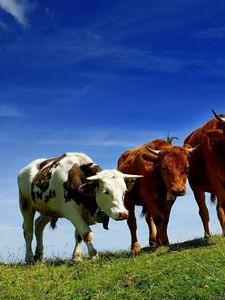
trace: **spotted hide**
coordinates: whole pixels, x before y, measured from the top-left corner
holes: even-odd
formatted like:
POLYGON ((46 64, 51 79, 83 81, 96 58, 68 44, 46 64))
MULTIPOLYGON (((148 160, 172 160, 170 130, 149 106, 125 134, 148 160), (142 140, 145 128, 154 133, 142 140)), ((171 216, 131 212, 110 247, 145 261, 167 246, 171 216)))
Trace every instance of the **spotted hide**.
POLYGON ((97 222, 103 222, 103 226, 107 229, 107 223, 110 216, 115 220, 123 220, 128 218, 128 212, 124 205, 124 196, 129 187, 132 186, 129 181, 134 180, 139 176, 124 174, 116 170, 103 170, 97 165, 87 155, 80 153, 68 153, 59 157, 50 159, 38 159, 32 162, 20 171, 18 177, 20 208, 24 219, 23 226, 26 249, 25 262, 30 263, 42 259, 43 253, 43 231, 46 225, 51 222, 53 228, 58 218, 64 217, 71 221, 75 228, 75 248, 73 253, 73 257, 82 257, 82 240, 86 243, 88 250, 89 256, 96 256, 97 253, 92 243, 92 233, 89 225, 93 225, 97 222), (41 214, 35 221, 35 233, 37 242, 35 256, 32 251, 33 225, 34 215, 37 210, 41 214))

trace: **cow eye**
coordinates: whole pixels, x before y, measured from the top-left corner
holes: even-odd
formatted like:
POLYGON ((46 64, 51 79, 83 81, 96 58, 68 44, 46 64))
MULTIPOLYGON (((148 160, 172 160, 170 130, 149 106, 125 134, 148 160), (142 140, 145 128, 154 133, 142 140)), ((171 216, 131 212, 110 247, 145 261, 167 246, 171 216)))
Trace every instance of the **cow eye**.
POLYGON ((109 191, 107 189, 106 191, 105 189, 104 194, 109 195, 109 191))

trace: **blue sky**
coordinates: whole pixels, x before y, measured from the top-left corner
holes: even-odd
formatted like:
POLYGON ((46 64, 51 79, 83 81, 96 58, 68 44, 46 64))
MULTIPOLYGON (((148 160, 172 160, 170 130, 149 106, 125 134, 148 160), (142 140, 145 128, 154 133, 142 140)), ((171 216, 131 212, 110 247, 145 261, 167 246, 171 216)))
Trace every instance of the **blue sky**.
MULTIPOLYGON (((56 156, 68 151, 83 151, 104 168, 116 168, 118 158, 123 151, 156 138, 166 138, 168 133, 180 137, 176 144, 182 144, 185 137, 194 129, 212 117, 211 108, 220 113, 225 113, 225 54, 225 3, 221 0, 214 1, 206 0, 173 0, 169 1, 135 0, 112 1, 96 0, 69 0, 65 1, 53 0, 0 0, 0 155, 1 171, 0 186, 1 190, 0 247, 0 257, 4 257, 21 249, 22 258, 24 245, 21 227, 22 221, 18 207, 16 177, 19 169, 35 158, 56 156)), ((195 202, 189 189, 187 196, 178 199, 172 212, 169 235, 173 242, 202 235, 202 229, 195 202)), ((118 223, 111 221, 111 231, 107 232, 98 227, 94 228, 97 249, 127 249, 129 245, 129 236, 126 226, 126 222, 118 223)), ((47 229, 46 239, 48 256, 55 248, 55 253, 66 251, 68 255, 73 246, 73 235, 72 226, 65 221, 61 221, 57 231, 53 233, 47 229)), ((144 247, 147 243, 147 228, 140 218, 140 235, 144 247)), ((213 232, 219 233, 220 229, 215 216, 215 209, 210 207, 213 232)))

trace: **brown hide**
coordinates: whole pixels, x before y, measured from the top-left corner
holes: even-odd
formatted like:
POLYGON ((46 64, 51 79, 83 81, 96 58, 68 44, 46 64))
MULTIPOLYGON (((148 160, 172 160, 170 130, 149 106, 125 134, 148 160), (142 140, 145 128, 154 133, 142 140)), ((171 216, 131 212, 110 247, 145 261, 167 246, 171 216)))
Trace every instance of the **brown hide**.
POLYGON ((161 140, 155 140, 138 147, 127 151, 122 154, 118 162, 118 169, 122 172, 130 174, 137 174, 144 175, 144 177, 136 182, 132 191, 127 193, 125 197, 125 204, 129 212, 128 225, 131 232, 131 247, 132 251, 137 252, 140 250, 140 246, 137 240, 136 231, 136 221, 134 213, 134 206, 138 205, 142 206, 145 213, 146 220, 149 226, 150 235, 149 240, 150 244, 168 244, 167 227, 169 220, 170 211, 176 196, 182 196, 185 192, 185 187, 188 171, 188 153, 189 146, 182 147, 174 146, 169 142, 161 140), (154 149, 160 150, 159 155, 156 155, 149 152, 146 147, 154 149))
MULTIPOLYGON (((225 235, 225 120, 221 121, 216 118, 213 118, 202 126, 193 131, 185 140, 186 143, 192 146, 199 144, 201 145, 200 150, 193 154, 190 160, 189 182, 195 196, 195 198, 199 207, 199 213, 203 224, 205 237, 210 235, 208 224, 209 222, 209 217, 208 210, 205 203, 205 192, 211 193, 213 199, 216 194, 217 202, 217 213, 222 229, 223 235, 225 235)), ((224 114, 219 117, 225 118, 224 114)))

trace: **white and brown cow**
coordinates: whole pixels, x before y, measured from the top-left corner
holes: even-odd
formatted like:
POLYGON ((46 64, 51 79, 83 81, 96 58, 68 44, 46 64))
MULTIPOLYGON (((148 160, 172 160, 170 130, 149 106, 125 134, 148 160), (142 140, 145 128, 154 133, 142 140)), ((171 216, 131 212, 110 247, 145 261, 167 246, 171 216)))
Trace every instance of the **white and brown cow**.
MULTIPOLYGON (((116 170, 103 170, 93 162, 93 160, 83 153, 68 153, 56 158, 34 160, 19 172, 18 179, 20 207, 24 219, 23 226, 24 236, 26 243, 26 249, 25 262, 32 263, 36 260, 41 260, 43 255, 43 231, 47 223, 51 222, 53 228, 58 218, 63 217, 71 221, 75 228, 75 248, 73 253, 73 257, 82 257, 82 240, 86 243, 90 257, 98 255, 92 243, 92 233, 89 225, 95 224, 98 221, 104 221, 104 216, 113 218, 115 220, 123 220, 128 218, 128 212, 124 205, 124 196, 127 190, 133 185, 127 183, 131 180, 133 180, 141 176, 124 174, 116 170), (35 221, 35 233, 37 242, 35 254, 33 256, 32 247, 34 215, 37 210, 41 214, 35 221)), ((103 224, 107 230, 107 224, 103 224)))

